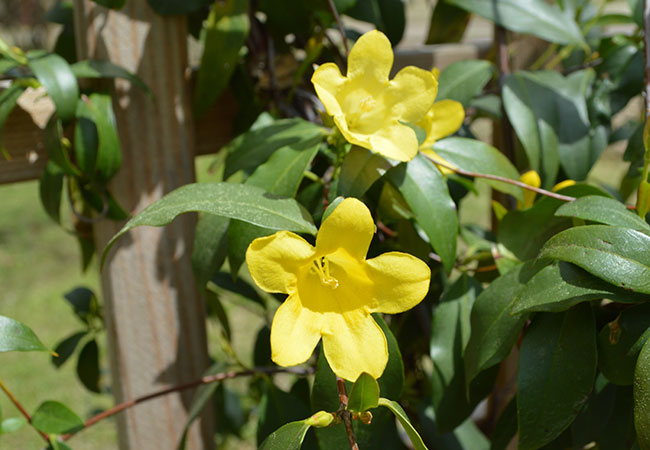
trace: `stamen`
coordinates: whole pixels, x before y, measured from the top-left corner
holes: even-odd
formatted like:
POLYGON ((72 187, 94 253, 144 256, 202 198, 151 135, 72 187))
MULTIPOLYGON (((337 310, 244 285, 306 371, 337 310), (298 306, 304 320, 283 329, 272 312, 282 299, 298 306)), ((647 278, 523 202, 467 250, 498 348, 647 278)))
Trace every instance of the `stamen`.
POLYGON ((339 284, 338 280, 330 275, 329 265, 329 261, 324 257, 319 260, 314 260, 314 266, 322 284, 330 288, 335 289, 337 288, 339 284))
POLYGON ((375 107, 376 103, 375 99, 371 96, 368 96, 361 101, 360 105, 360 109, 365 113, 369 112, 375 107))

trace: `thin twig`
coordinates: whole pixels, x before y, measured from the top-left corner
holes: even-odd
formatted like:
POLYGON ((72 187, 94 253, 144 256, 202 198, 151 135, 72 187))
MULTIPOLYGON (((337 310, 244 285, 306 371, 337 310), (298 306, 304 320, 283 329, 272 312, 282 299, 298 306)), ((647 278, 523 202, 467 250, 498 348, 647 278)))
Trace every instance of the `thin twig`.
POLYGON ((352 424, 351 412, 347 410, 348 398, 345 385, 345 381, 340 377, 336 376, 336 380, 340 406, 339 407, 338 414, 342 419, 345 427, 346 433, 351 450, 359 450, 358 443, 357 445, 352 424))
MULTIPOLYGON (((17 399, 2 381, 0 379, 0 388, 7 396, 10 400, 21 413, 25 418, 27 422, 31 424, 32 420, 31 416, 17 399)), ((35 429, 41 436, 45 441, 45 442, 49 444, 49 439, 47 435, 39 430, 35 429)))
POLYGON ((329 7, 334 17, 342 39, 346 55, 346 58, 349 54, 349 51, 345 34, 341 20, 333 0, 328 0, 329 7))
MULTIPOLYGON (((136 405, 168 394, 193 388, 201 385, 208 384, 238 377, 262 374, 289 373, 300 375, 307 375, 315 373, 312 368, 261 367, 249 369, 250 370, 224 372, 206 376, 190 382, 167 388, 121 403, 86 420, 83 427, 80 431, 120 412, 136 405)), ((78 433, 78 432, 62 435, 61 440, 66 441, 78 433)))

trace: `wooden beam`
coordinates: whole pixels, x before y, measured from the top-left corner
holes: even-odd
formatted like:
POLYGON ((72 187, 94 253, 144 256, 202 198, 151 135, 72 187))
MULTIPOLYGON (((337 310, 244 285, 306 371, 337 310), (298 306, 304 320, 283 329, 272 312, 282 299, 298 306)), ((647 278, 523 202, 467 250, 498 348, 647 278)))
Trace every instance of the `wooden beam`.
MULTIPOLYGON (((188 93, 186 23, 183 16, 161 16, 152 11, 147 0, 129 0, 120 11, 108 10, 89 0, 75 0, 74 8, 78 57, 107 59, 137 74, 152 89, 154 101, 124 80, 116 80, 113 99, 118 131, 124 154, 122 167, 111 183, 111 190, 121 204, 131 213, 137 213, 175 188, 194 181, 194 129, 188 93)), ((101 275, 107 335, 115 400, 119 402, 162 388, 183 383, 200 377, 208 365, 204 304, 196 289, 190 262, 194 217, 184 216, 165 228, 138 228, 122 238, 110 253, 101 275)), ((186 422, 193 392, 165 396, 128 410, 117 417, 120 449, 164 449, 176 447, 186 422)), ((187 449, 209 449, 214 447, 213 421, 209 401, 207 411, 189 432, 187 449)), ((124 224, 106 220, 94 225, 96 246, 101 249, 124 224)), ((221 123, 212 125, 218 134, 214 141, 217 146, 226 139, 221 123)))

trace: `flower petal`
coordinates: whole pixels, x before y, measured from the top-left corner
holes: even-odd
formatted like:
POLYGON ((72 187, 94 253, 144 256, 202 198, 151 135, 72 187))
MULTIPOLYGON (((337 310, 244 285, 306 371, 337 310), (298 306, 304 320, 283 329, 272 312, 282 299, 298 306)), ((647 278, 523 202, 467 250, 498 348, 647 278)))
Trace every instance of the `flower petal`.
POLYGON ((328 317, 329 332, 323 334, 323 350, 330 366, 335 374, 347 380, 355 381, 362 372, 366 372, 377 379, 382 375, 388 360, 388 351, 386 338, 379 326, 370 315, 363 311, 358 310, 342 315, 338 314, 328 317))
POLYGON ((442 174, 447 175, 454 173, 454 171, 446 167, 438 165, 435 161, 440 161, 445 163, 453 167, 457 167, 456 166, 438 155, 436 152, 431 149, 423 149, 419 150, 432 161, 441 172, 442 174))
POLYGON ((356 42, 350 51, 348 58, 348 64, 347 77, 351 79, 356 78, 363 78, 373 82, 386 83, 393 64, 393 51, 389 40, 381 31, 373 30, 362 35, 356 42))
POLYGON ((346 118, 343 114, 338 116, 334 116, 334 121, 336 125, 340 131, 347 141, 353 144, 372 150, 370 139, 370 135, 354 132, 349 129, 346 118))
POLYGON ((314 73, 311 80, 314 85, 315 91, 325 107, 328 114, 333 116, 342 115, 341 106, 336 98, 339 92, 347 80, 342 76, 338 67, 333 63, 326 63, 318 67, 314 73))
POLYGON ((429 71, 412 66, 407 66, 400 70, 392 81, 391 79, 385 95, 386 102, 390 104, 394 116, 406 122, 416 123, 422 119, 433 106, 437 93, 438 83, 433 74, 429 71))
POLYGON ((465 117, 465 112, 461 103, 453 100, 443 100, 434 103, 430 111, 425 119, 427 125, 423 127, 427 133, 427 137, 422 146, 428 148, 434 145, 437 140, 450 135, 457 131, 462 124, 465 117))
POLYGON ((431 275, 429 267, 422 261, 416 257, 406 253, 398 252, 389 252, 366 261, 367 274, 374 286, 374 304, 371 309, 372 312, 378 312, 394 314, 410 309, 419 303, 426 295, 428 291, 431 275))
POLYGON ((266 292, 279 293, 291 293, 296 289, 298 271, 300 267, 310 262, 315 256, 315 249, 306 241, 296 234, 286 231, 281 231, 269 236, 255 239, 249 246, 246 253, 247 264, 252 277, 257 285, 266 292))
POLYGON ((375 231, 375 225, 369 210, 362 202, 354 198, 345 198, 326 219, 322 224, 316 237, 316 249, 318 253, 324 255, 336 252, 339 249, 344 249, 353 259, 364 260, 375 231))
POLYGON ((417 154, 418 148, 418 141, 415 133, 411 128, 396 121, 376 131, 376 133, 370 136, 371 150, 384 156, 400 161, 410 161, 417 154))
POLYGON ((304 362, 308 360, 321 337, 320 330, 323 316, 303 307, 298 294, 291 294, 277 310, 273 319, 271 330, 271 359, 280 366, 293 366, 304 362))

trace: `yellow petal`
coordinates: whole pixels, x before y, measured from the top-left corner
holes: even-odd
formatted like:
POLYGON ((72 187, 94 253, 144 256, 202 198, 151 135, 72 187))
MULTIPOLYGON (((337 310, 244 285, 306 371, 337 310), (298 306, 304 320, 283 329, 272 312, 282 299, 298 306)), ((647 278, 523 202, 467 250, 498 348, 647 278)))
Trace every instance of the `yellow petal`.
POLYGON ((319 254, 329 254, 343 248, 353 259, 364 260, 375 231, 374 222, 368 208, 360 201, 354 198, 346 198, 341 202, 322 224, 316 237, 316 248, 319 254))
POLYGON ((290 293, 296 290, 297 276, 300 267, 306 264, 315 257, 315 249, 301 237, 288 231, 281 231, 269 236, 256 239, 249 245, 246 254, 246 259, 250 273, 257 285, 265 291, 279 293, 290 293))
POLYGON ((370 135, 361 133, 354 132, 349 129, 345 115, 339 115, 334 117, 334 121, 336 125, 343 135, 347 141, 353 144, 372 150, 370 139, 370 135))
POLYGON ((385 100, 388 104, 393 116, 407 122, 416 123, 421 120, 430 109, 434 103, 437 93, 438 83, 431 72, 412 66, 407 66, 400 70, 397 74, 394 79, 390 81, 385 96, 385 100))
POLYGON ((291 294, 276 311, 271 328, 271 359, 280 366, 292 366, 303 363, 310 357, 320 338, 320 330, 323 316, 313 312, 302 306, 301 300, 297 294, 291 294))
POLYGON ((421 147, 430 148, 437 140, 455 133, 461 126, 465 117, 465 112, 461 103, 453 100, 442 100, 433 104, 424 121, 417 124, 427 132, 427 137, 421 147))
POLYGON ((373 284, 374 300, 371 311, 393 314, 403 312, 417 305, 426 295, 428 291, 431 275, 429 267, 421 260, 409 254, 398 252, 388 252, 374 258, 367 260, 367 272, 370 279, 373 284))
MULTIPOLYGON (((538 188, 541 186, 541 180, 537 172, 533 170, 530 170, 520 176, 520 181, 530 186, 538 188)), ((532 206, 534 202, 536 196, 536 192, 530 190, 524 189, 523 196, 523 202, 518 201, 518 208, 528 208, 532 206)))
POLYGON ((417 154, 418 148, 418 142, 415 132, 407 126, 396 121, 383 127, 369 137, 371 150, 384 156, 400 161, 410 161, 417 154))
POLYGON ((438 155, 436 152, 429 148, 423 148, 419 151, 433 161, 439 171, 445 175, 454 173, 454 171, 446 167, 441 166, 435 163, 437 161, 444 162, 444 163, 453 167, 456 166, 438 155))
POLYGON ((370 315, 363 311, 357 310, 343 315, 338 314, 328 317, 329 332, 323 334, 323 350, 330 366, 335 374, 347 380, 355 381, 362 372, 366 372, 378 379, 382 375, 388 360, 388 353, 387 342, 382 330, 370 315))
POLYGON ((553 192, 556 192, 567 187, 575 185, 576 183, 575 181, 571 179, 567 179, 556 184, 552 189, 553 192))
POLYGON ((384 83, 388 81, 388 77, 393 64, 393 51, 389 40, 384 34, 377 30, 373 30, 362 35, 356 42, 350 51, 348 58, 348 66, 347 75, 350 79, 357 78, 367 79, 372 82, 384 83))
POLYGON ((342 76, 338 67, 333 63, 327 63, 320 66, 314 73, 311 80, 314 85, 315 91, 325 107, 328 114, 335 116, 342 114, 341 106, 337 100, 337 96, 347 79, 342 76))

